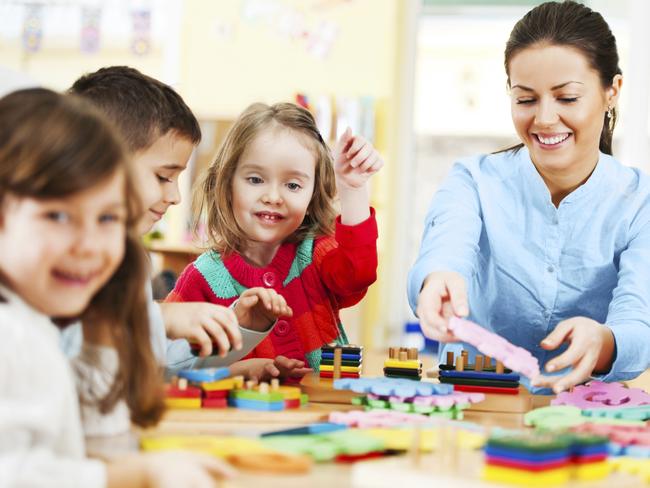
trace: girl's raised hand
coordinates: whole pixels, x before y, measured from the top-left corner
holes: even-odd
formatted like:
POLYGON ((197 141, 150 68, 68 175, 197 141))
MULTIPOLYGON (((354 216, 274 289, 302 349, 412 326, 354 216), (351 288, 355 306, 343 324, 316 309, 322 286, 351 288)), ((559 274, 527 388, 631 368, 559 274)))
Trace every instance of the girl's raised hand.
POLYGON ((291 309, 287 304, 285 298, 272 289, 260 287, 255 287, 247 290, 241 294, 234 309, 238 322, 240 325, 249 329, 259 331, 266 331, 279 316, 290 317, 294 314, 291 309))
POLYGON ((455 342, 459 340, 449 331, 448 326, 449 319, 453 316, 465 317, 469 314, 466 286, 464 278, 457 272, 432 272, 426 279, 418 297, 417 316, 419 317, 423 333, 428 337, 441 342, 455 342))
POLYGON ((353 135, 351 129, 347 128, 338 141, 334 153, 334 167, 337 179, 337 185, 339 188, 343 185, 354 189, 363 187, 369 178, 378 171, 384 165, 384 161, 371 143, 361 136, 353 135))
POLYGON ((575 317, 560 322, 552 332, 540 343, 545 350, 554 350, 567 341, 570 346, 561 354, 546 363, 546 368, 548 372, 558 371, 570 366, 574 367, 569 373, 559 376, 541 376, 533 382, 533 386, 552 388, 556 394, 589 379, 594 371, 604 371, 610 369, 614 351, 615 343, 613 334, 608 327, 593 320, 585 317, 575 317))

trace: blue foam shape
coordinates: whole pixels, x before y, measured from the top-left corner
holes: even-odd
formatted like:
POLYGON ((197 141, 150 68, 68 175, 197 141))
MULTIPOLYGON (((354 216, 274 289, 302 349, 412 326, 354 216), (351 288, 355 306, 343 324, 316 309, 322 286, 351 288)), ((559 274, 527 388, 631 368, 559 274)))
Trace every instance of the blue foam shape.
MULTIPOLYGON (((362 355, 352 354, 342 354, 341 356, 342 360, 352 360, 359 361, 362 359, 362 355)), ((334 359, 334 353, 333 353, 324 352, 320 354, 323 359, 334 359)))
POLYGON ((178 372, 178 376, 193 382, 211 382, 220 380, 230 376, 230 371, 228 367, 223 367, 219 368, 214 368, 192 369, 182 370, 178 372))
POLYGON ((440 377, 462 378, 469 379, 497 380, 502 381, 520 381, 520 375, 516 374, 500 374, 488 372, 476 372, 466 371, 462 372, 458 371, 440 370, 439 373, 440 377))
POLYGON ((284 401, 272 402, 268 402, 255 400, 245 399, 239 399, 235 398, 228 401, 229 405, 237 408, 249 410, 266 411, 280 411, 285 409, 284 401))
POLYGON ((261 434, 262 437, 265 437, 281 435, 300 435, 319 434, 347 429, 347 425, 325 422, 321 423, 317 423, 294 428, 269 432, 261 434))
POLYGON ((608 445, 608 451, 611 457, 612 456, 616 456, 623 455, 624 450, 625 450, 624 446, 623 446, 619 444, 610 442, 608 445))
POLYGON ((598 445, 587 445, 589 446, 572 445, 570 448, 570 452, 572 456, 588 456, 598 454, 606 454, 609 452, 607 444, 605 443, 598 445))
POLYGON ((351 390, 357 393, 370 393, 382 396, 398 396, 407 398, 417 396, 447 395, 453 393, 453 385, 449 384, 437 384, 408 379, 379 377, 379 378, 345 378, 334 381, 334 389, 346 389, 351 390))
POLYGON ((499 447, 487 445, 484 450, 486 454, 492 456, 504 459, 511 459, 532 462, 542 462, 560 460, 569 458, 569 449, 562 449, 546 452, 523 451, 511 449, 504 449, 499 447))

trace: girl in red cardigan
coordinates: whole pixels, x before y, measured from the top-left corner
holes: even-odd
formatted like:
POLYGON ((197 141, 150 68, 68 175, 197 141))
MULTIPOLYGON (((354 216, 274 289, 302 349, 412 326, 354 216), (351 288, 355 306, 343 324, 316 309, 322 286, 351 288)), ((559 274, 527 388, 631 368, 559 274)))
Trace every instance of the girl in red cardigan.
MULTIPOLYGON (((281 103, 276 105, 254 104, 242 113, 231 129, 208 171, 197 199, 200 214, 205 213, 210 249, 185 269, 167 301, 205 301, 229 306, 239 299, 234 306, 238 317, 240 304, 270 300, 273 293, 265 294, 265 289, 271 289, 284 298, 292 311, 291 317, 285 316, 276 321, 265 339, 243 360, 231 366, 232 372, 260 379, 271 377, 299 377, 320 364, 320 347, 329 342, 348 343, 347 338, 339 317, 339 309, 351 306, 360 301, 376 278, 377 256, 377 227, 373 210, 369 206, 367 180, 383 166, 382 158, 369 142, 347 129, 338 142, 333 155, 321 136, 310 112, 293 104, 281 103), (337 217, 333 202, 338 189, 341 213, 337 217)), ((264 326, 275 318, 262 307, 253 307, 248 321, 264 326)))

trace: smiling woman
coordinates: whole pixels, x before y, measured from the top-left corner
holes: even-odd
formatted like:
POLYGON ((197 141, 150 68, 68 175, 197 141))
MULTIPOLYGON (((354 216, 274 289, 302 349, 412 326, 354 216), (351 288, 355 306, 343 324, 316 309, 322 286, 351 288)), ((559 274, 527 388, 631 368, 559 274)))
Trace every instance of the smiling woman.
POLYGON ((465 159, 456 164, 432 201, 427 217, 420 255, 409 276, 409 300, 427 335, 447 343, 458 340, 447 328, 450 316, 467 316, 529 351, 556 376, 540 377, 532 387, 551 387, 558 392, 597 374, 609 380, 629 379, 642 373, 650 363, 650 283, 646 278, 650 269, 650 179, 640 171, 625 166, 612 157, 611 141, 616 119, 616 105, 622 85, 616 41, 603 17, 580 3, 569 1, 544 3, 529 11, 515 26, 506 45, 504 62, 510 88, 512 121, 522 143, 502 152, 465 159))

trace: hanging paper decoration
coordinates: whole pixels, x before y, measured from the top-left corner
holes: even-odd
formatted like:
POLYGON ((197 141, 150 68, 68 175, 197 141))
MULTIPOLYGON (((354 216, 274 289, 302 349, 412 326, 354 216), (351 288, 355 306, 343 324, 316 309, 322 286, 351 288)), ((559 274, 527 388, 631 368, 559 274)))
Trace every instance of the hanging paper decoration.
POLYGON ((89 54, 95 53, 99 50, 100 40, 100 35, 101 7, 95 6, 83 6, 81 13, 81 27, 80 48, 82 52, 89 54))
POLYGON ((23 26, 23 33, 22 37, 23 43, 23 48, 26 52, 35 53, 41 49, 43 34, 43 9, 42 5, 36 4, 25 4, 25 16, 23 26))
POLYGON ((141 10, 135 10, 131 12, 133 29, 133 37, 131 47, 132 52, 137 55, 143 56, 149 53, 151 48, 151 11, 143 9, 141 10))

